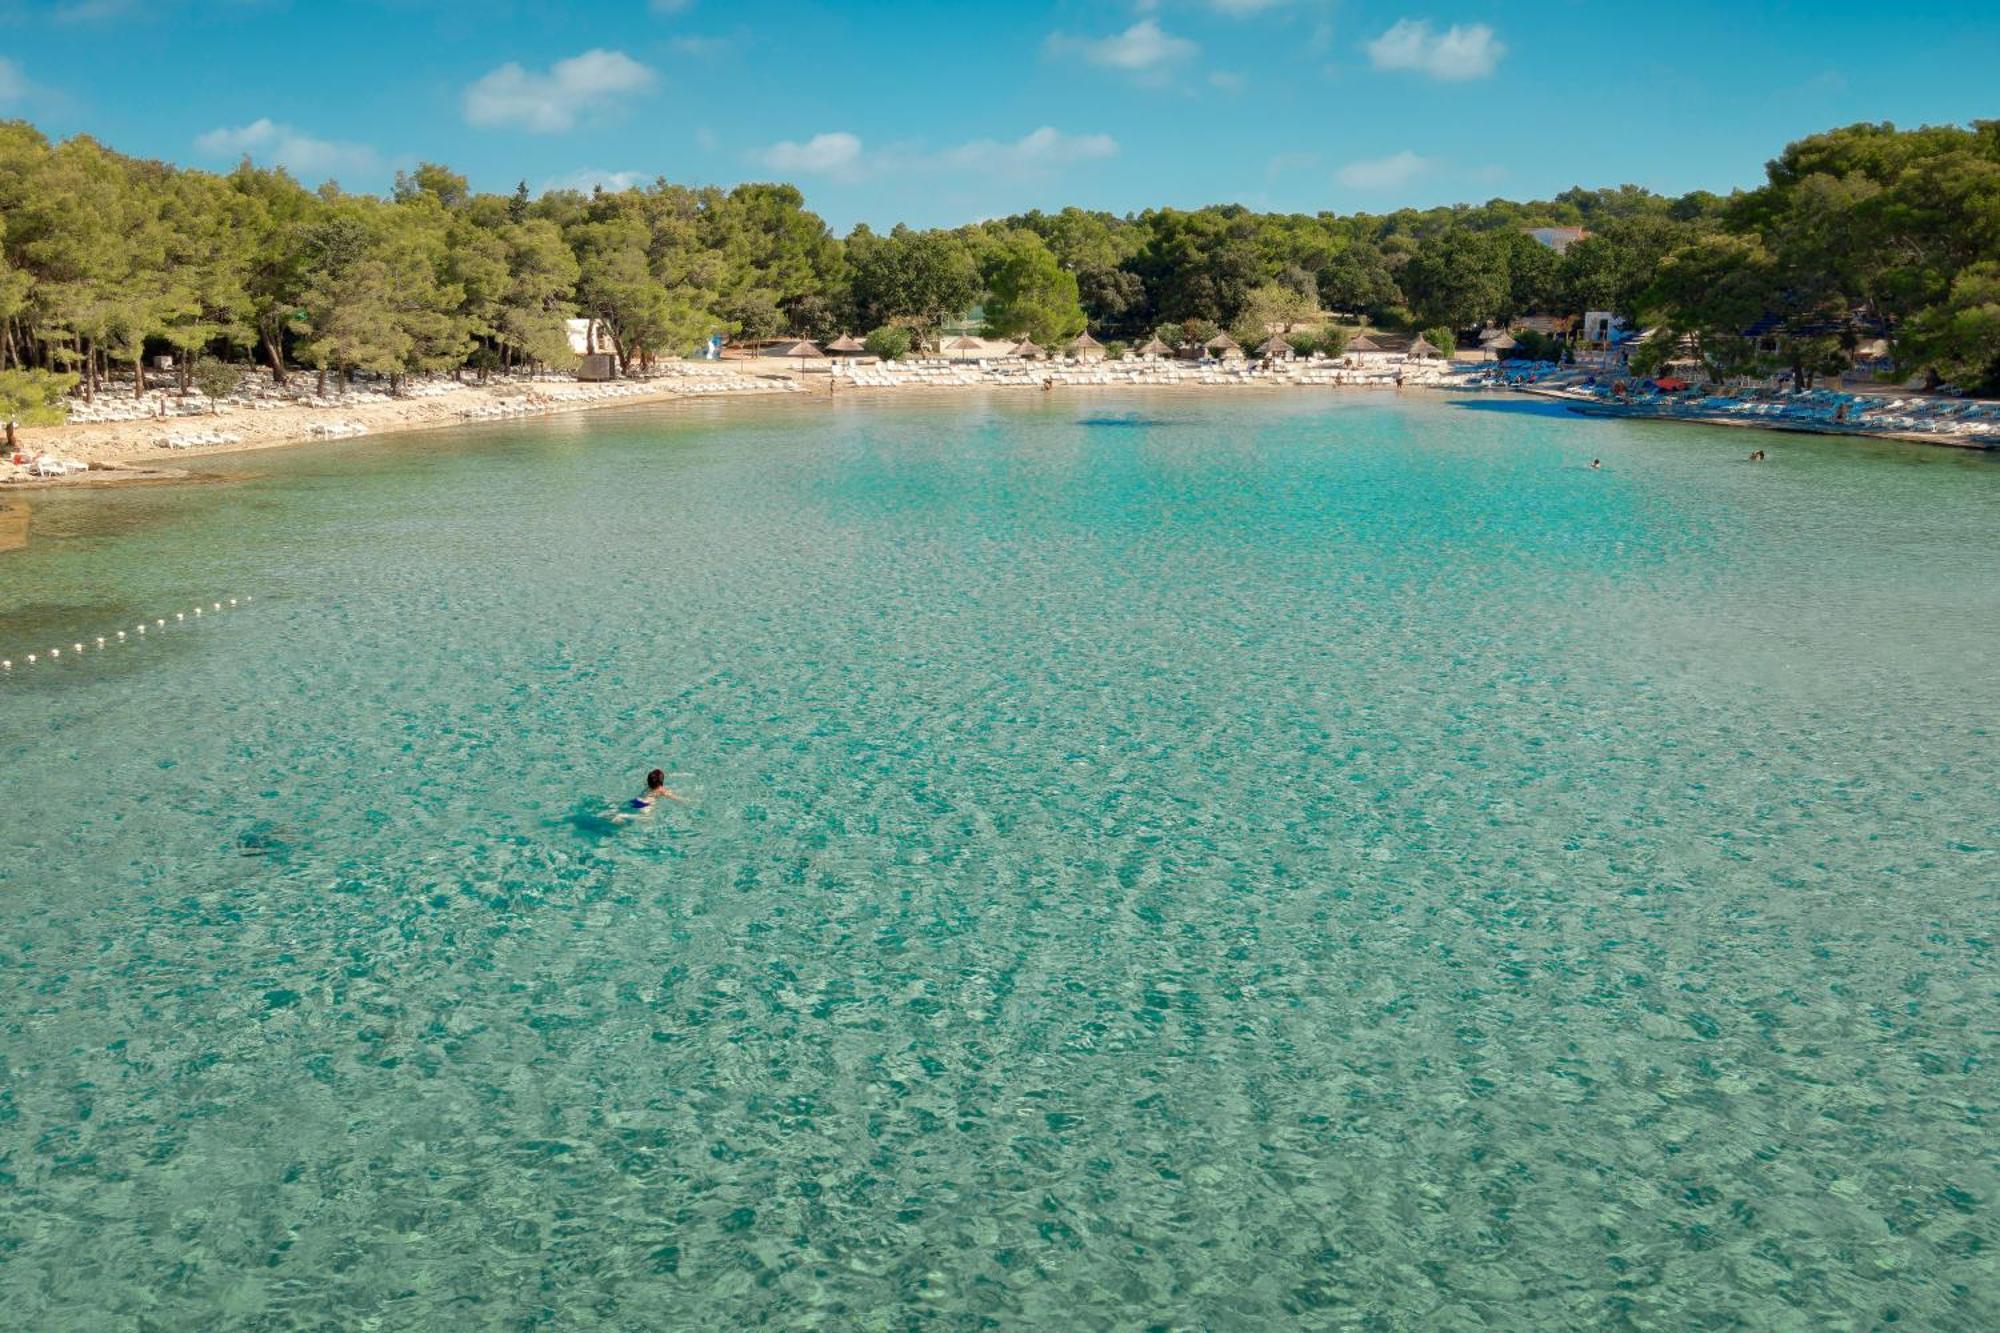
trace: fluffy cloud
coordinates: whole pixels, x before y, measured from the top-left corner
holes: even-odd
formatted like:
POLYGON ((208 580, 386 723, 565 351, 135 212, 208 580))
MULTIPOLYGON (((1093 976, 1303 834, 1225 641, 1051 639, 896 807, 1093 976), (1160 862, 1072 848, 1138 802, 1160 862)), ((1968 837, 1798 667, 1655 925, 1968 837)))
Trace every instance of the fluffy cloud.
POLYGON ((1434 165, 1430 160, 1406 150, 1385 158, 1359 161, 1347 164, 1336 172, 1336 179, 1343 185, 1360 190, 1385 190, 1405 186, 1430 172, 1434 165))
POLYGON ((585 168, 543 182, 538 193, 569 190, 587 194, 600 187, 608 192, 618 192, 647 185, 654 179, 649 173, 638 171, 609 171, 593 168, 585 168))
POLYGON ((753 160, 775 172, 821 176, 846 183, 893 174, 968 173, 1021 177, 1047 174, 1085 162, 1105 159, 1118 153, 1117 141, 1107 134, 1070 135, 1045 125, 1013 141, 975 140, 934 153, 903 145, 870 152, 856 135, 843 131, 821 133, 804 142, 782 141, 756 153, 753 160))
POLYGON ((1052 34, 1047 40, 1046 47, 1053 54, 1075 55, 1091 63, 1135 73, 1152 72, 1193 57, 1200 49, 1193 41, 1169 35, 1152 19, 1144 19, 1119 34, 1099 39, 1079 38, 1060 33, 1052 34))
POLYGON ((1441 33, 1434 31, 1429 21, 1403 19, 1366 45, 1371 62, 1378 69, 1420 72, 1442 81, 1462 81, 1490 76, 1507 49, 1487 24, 1453 25, 1441 33))
POLYGON ((380 169, 380 160, 374 150, 363 145, 325 140, 306 135, 287 125, 263 118, 240 127, 215 129, 199 136, 195 142, 198 150, 213 157, 235 157, 248 155, 267 164, 281 166, 301 177, 326 178, 341 172, 365 173, 380 169))
POLYGON ((583 116, 613 106, 620 98, 648 90, 656 80, 652 71, 623 52, 597 49, 554 63, 546 72, 528 70, 513 62, 497 67, 467 88, 462 101, 466 123, 483 128, 516 128, 536 133, 559 133, 573 129, 583 116))
POLYGON ((1104 159, 1115 155, 1119 149, 1115 139, 1106 134, 1068 135, 1045 125, 1011 143, 983 140, 973 141, 948 150, 938 158, 942 165, 956 169, 1018 175, 1035 174, 1087 161, 1104 159))
POLYGON ((0 58, 0 105, 25 97, 27 89, 27 82, 18 65, 4 58, 0 58))
POLYGON ((756 157, 759 162, 775 171, 827 176, 841 180, 857 179, 864 174, 862 141, 847 131, 820 133, 806 142, 782 141, 761 151, 756 157))

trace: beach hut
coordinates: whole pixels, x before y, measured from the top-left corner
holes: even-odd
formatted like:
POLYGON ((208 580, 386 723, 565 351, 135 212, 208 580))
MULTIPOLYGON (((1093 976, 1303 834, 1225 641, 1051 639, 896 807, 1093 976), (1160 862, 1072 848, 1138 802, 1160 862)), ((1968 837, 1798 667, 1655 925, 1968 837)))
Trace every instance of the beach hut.
POLYGON ((1406 358, 1413 359, 1438 358, 1442 356, 1441 351, 1420 334, 1411 344, 1406 354, 1406 358))
POLYGON ((966 335, 962 335, 944 344, 944 350, 953 353, 953 360, 962 360, 965 352, 978 352, 983 350, 985 345, 983 341, 966 335))
POLYGON ((865 345, 860 341, 847 334, 843 335, 826 346, 827 354, 838 356, 851 356, 864 354, 866 350, 865 345))
POLYGON ((1155 336, 1136 352, 1139 357, 1149 359, 1165 358, 1172 356, 1172 351, 1162 340, 1155 336))
POLYGON ((1093 361, 1102 360, 1105 355, 1105 348, 1086 331, 1070 342, 1066 349, 1069 355, 1080 361, 1093 361))
POLYGON ((1294 354, 1294 349, 1282 334, 1275 334, 1258 348, 1258 356, 1268 362, 1290 359, 1294 354))
POLYGON ((1012 349, 1011 355, 1023 359, 1037 359, 1046 355, 1045 350, 1028 338, 1024 338, 1021 342, 1012 349))
POLYGON ((1204 350, 1212 357, 1219 360, 1227 359, 1232 356, 1242 357, 1242 350, 1239 344, 1226 333, 1219 333, 1204 344, 1204 350))

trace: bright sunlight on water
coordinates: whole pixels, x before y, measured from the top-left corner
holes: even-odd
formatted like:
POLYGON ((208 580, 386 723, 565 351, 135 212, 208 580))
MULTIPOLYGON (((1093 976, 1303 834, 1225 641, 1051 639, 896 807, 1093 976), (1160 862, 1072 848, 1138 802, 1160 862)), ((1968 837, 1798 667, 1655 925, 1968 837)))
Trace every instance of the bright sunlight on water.
POLYGON ((30 545, 0 557, 0 756, 6 783, 0 842, 0 1303, 13 1327, 1452 1327, 1991 1327, 2000 1322, 1994 1170, 2000 467, 1946 451, 1581 419, 1494 401, 1036 396, 1035 401, 693 405, 214 461, 217 484, 34 498, 30 545), (624 825, 606 817, 656 764, 688 802, 624 825), (23 655, 164 619, 145 639, 25 668, 23 655))

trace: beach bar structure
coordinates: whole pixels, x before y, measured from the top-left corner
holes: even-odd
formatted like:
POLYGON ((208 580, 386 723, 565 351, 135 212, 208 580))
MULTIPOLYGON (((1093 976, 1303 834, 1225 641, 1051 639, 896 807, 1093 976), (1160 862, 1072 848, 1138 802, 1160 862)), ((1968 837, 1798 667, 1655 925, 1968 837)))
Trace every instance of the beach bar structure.
POLYGON ((574 374, 580 382, 606 382, 618 378, 618 350, 616 342, 603 321, 593 318, 573 318, 566 321, 566 334, 572 352, 581 358, 574 374))

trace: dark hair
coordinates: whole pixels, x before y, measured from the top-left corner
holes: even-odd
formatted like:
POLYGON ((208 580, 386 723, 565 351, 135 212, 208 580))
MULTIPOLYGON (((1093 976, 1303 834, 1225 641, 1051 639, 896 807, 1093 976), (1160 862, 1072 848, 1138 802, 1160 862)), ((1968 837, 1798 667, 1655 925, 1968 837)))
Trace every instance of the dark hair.
POLYGON ((646 781, 648 789, 663 787, 665 776, 663 770, 655 769, 647 773, 646 781))

